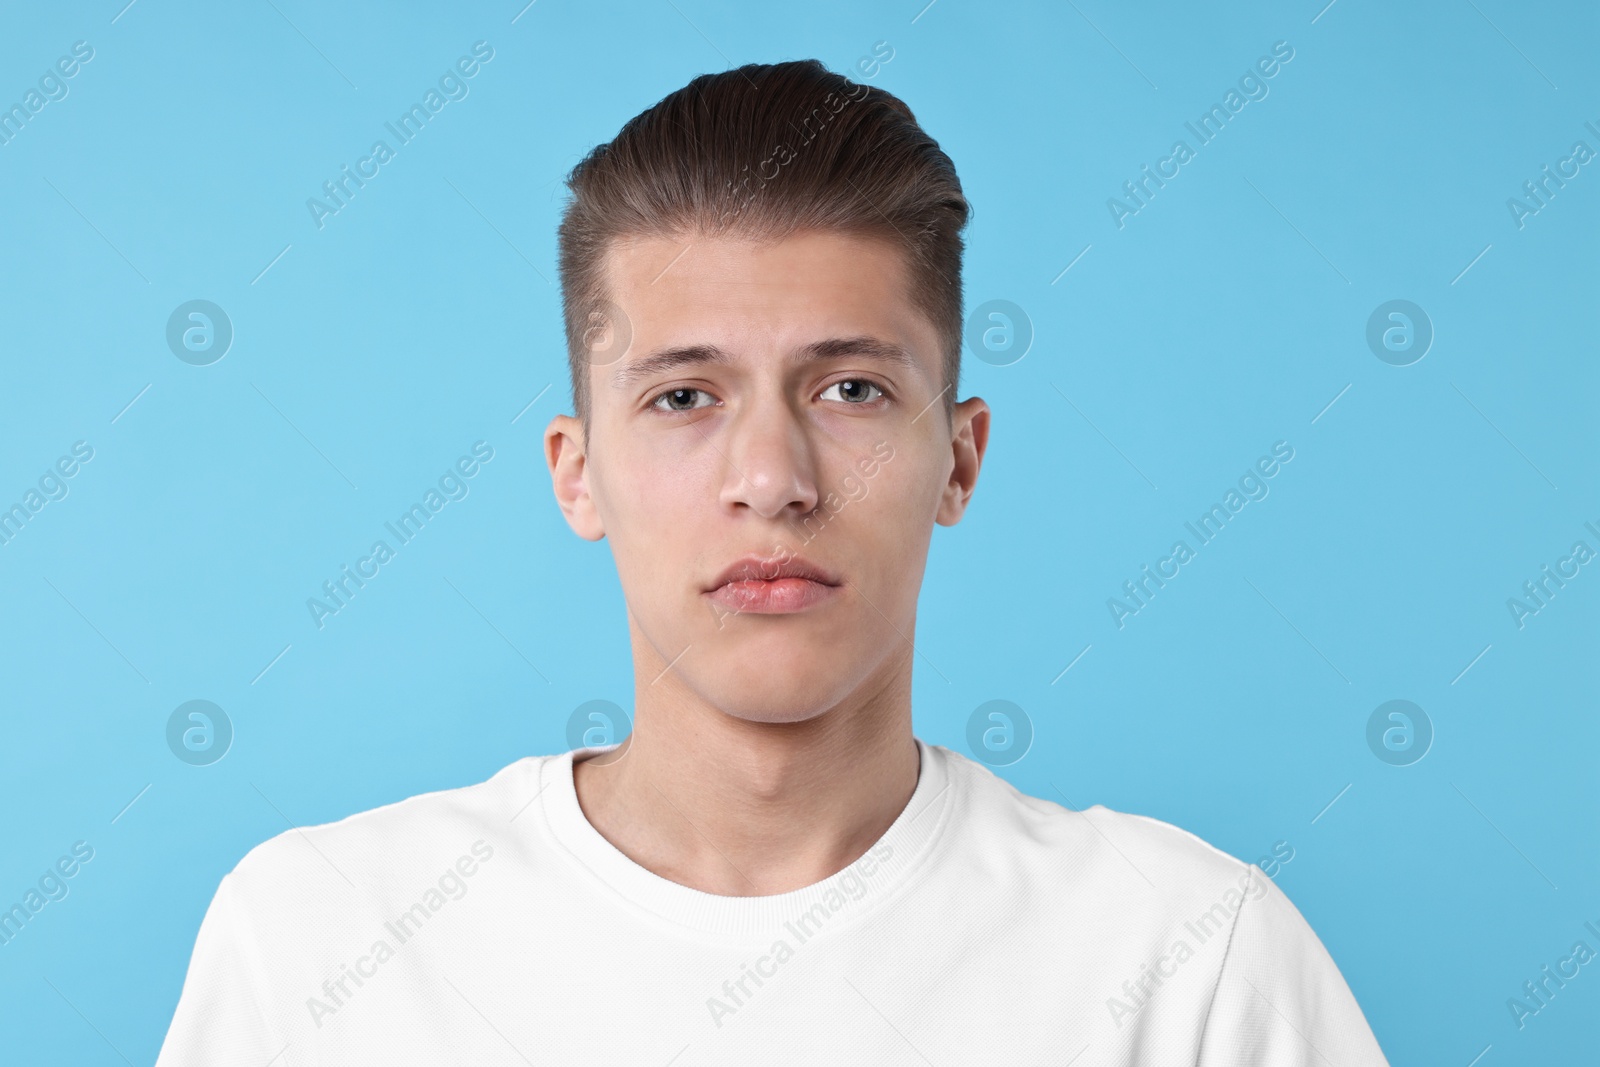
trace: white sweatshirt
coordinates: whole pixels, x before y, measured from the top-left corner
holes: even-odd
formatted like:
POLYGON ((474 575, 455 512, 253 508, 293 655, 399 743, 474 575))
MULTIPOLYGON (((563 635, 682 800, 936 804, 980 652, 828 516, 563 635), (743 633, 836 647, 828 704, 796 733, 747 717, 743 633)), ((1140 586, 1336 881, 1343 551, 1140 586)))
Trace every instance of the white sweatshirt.
POLYGON ((616 1065, 927 1064, 1386 1067, 1386 1061, 1340 972, 1296 908, 1263 872, 1164 822, 1095 806, 1079 812, 1023 794, 979 763, 919 739, 920 775, 909 805, 864 857, 832 877, 789 893, 756 897, 715 896, 660 878, 616 850, 585 820, 572 782, 573 753, 520 759, 478 785, 425 794, 328 824, 288 831, 251 850, 222 881, 201 925, 185 984, 156 1067, 497 1064, 616 1065))

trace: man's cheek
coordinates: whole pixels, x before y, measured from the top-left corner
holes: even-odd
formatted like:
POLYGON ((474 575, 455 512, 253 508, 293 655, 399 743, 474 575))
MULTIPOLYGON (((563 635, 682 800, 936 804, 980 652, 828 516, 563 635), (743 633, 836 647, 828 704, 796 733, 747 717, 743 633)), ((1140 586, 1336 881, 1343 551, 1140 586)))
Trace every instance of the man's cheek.
POLYGON ((930 464, 926 469, 915 469, 903 454, 893 462, 880 465, 879 472, 870 482, 870 500, 863 505, 881 517, 879 521, 888 524, 904 522, 918 527, 937 505, 941 490, 940 470, 930 464))

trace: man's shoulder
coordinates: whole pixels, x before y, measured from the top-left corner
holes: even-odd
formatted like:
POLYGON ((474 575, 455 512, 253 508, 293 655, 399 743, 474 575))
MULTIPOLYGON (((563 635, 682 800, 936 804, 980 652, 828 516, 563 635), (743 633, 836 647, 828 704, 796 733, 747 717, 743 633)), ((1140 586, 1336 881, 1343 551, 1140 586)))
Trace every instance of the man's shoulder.
POLYGON ((1259 870, 1191 832, 1162 819, 1095 804, 1079 808, 1056 780, 1047 778, 1045 786, 1057 794, 1056 799, 1025 793, 987 766, 948 749, 951 778, 963 786, 976 838, 1044 866, 1072 883, 1136 884, 1170 899, 1212 892, 1215 887, 1238 884, 1240 877, 1259 870))
POLYGON ((423 792, 324 823, 291 827, 249 849, 227 876, 235 891, 251 898, 281 897, 290 890, 339 883, 363 893, 397 880, 423 875, 460 854, 471 855, 474 844, 483 841, 492 849, 517 831, 516 821, 539 793, 542 767, 555 756, 524 756, 485 779, 465 785, 423 792))

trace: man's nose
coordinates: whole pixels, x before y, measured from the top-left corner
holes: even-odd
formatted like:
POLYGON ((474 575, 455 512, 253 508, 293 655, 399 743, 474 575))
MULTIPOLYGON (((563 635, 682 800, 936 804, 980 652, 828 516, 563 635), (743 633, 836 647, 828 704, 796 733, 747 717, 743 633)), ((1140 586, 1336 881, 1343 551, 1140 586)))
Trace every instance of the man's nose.
POLYGON ((715 444, 723 454, 725 465, 721 502, 727 508, 747 507, 765 519, 781 519, 787 512, 799 517, 814 511, 819 502, 814 446, 801 420, 784 400, 775 399, 746 407, 726 427, 726 433, 715 444))

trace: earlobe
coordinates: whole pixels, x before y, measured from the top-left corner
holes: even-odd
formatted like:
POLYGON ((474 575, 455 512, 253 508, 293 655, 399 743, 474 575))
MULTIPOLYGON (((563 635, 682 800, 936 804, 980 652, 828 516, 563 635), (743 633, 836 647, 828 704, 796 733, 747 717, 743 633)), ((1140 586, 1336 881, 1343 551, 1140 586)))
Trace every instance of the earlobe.
POLYGON ((578 536, 590 541, 598 541, 604 537, 604 529, 589 488, 588 468, 582 423, 570 416, 557 415, 547 427, 544 436, 545 454, 552 481, 552 488, 566 521, 578 536))
POLYGON ((990 408, 981 398, 972 397, 956 405, 953 415, 952 465, 935 520, 942 525, 954 525, 960 520, 975 489, 987 445, 990 421, 990 408))

